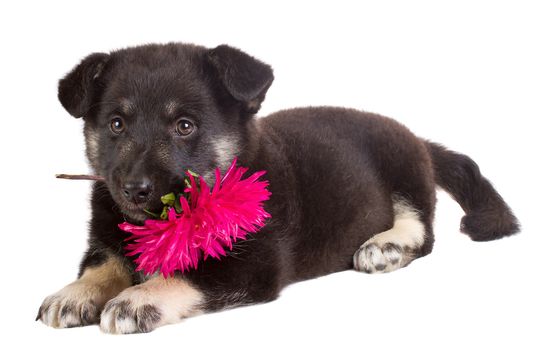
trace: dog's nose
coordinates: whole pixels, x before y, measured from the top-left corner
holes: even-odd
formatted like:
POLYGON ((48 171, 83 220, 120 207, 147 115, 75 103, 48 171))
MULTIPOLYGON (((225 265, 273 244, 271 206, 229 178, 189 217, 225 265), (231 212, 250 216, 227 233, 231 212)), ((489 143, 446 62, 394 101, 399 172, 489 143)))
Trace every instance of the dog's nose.
POLYGON ((122 191, 125 198, 131 202, 138 204, 147 202, 150 195, 152 189, 152 185, 149 180, 146 178, 140 181, 130 181, 125 183, 122 187, 122 191))

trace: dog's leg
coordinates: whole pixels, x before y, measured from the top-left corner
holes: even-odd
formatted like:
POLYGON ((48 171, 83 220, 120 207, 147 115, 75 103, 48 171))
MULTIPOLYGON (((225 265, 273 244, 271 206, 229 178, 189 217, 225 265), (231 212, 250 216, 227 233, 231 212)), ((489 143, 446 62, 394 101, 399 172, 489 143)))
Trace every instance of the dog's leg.
POLYGON ((425 226, 420 217, 421 213, 416 210, 404 201, 401 200, 394 203, 394 224, 392 228, 386 231, 376 234, 364 243, 356 252, 353 260, 355 270, 371 273, 376 273, 389 272, 405 266, 420 255, 421 248, 425 242, 426 231, 425 226))
POLYGON ((85 268, 79 279, 65 287, 56 293, 46 298, 43 302, 38 312, 37 319, 50 326, 57 328, 61 328, 81 326, 98 323, 100 311, 107 301, 132 284, 131 277, 127 269, 119 259, 113 256, 109 256, 104 262, 98 265, 85 268))
POLYGON ((130 333, 148 332, 162 325, 176 323, 186 317, 201 313, 200 307, 203 300, 203 294, 197 289, 180 277, 166 279, 160 276, 156 276, 141 284, 128 288, 106 304, 101 316, 100 326, 102 331, 109 333, 121 334, 130 333))

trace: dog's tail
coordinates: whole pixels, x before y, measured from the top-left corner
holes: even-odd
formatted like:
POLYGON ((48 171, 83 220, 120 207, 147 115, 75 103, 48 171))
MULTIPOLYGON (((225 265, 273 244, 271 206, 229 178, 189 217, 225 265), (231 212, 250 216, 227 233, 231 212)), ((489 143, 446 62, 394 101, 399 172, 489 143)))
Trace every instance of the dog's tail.
POLYGON ((434 168, 436 183, 447 192, 460 204, 466 215, 462 218, 460 230, 475 241, 485 241, 497 239, 514 234, 519 231, 520 227, 519 223, 509 207, 487 179, 482 176, 478 166, 472 159, 465 155, 453 152, 438 144, 426 141, 427 147, 431 155, 434 168))

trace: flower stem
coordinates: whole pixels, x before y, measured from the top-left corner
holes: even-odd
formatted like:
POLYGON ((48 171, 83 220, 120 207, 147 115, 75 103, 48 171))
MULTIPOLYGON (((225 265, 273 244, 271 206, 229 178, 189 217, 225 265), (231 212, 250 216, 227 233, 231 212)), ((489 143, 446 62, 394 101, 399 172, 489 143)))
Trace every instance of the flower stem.
POLYGON ((97 175, 78 175, 60 174, 56 174, 55 177, 59 179, 63 179, 80 180, 86 180, 101 181, 105 181, 104 177, 97 175))

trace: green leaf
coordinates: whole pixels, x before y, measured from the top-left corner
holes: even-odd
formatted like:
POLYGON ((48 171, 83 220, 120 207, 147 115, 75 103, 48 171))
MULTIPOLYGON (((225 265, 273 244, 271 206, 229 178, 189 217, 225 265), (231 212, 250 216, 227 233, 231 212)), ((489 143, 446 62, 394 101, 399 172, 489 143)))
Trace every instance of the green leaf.
POLYGON ((149 215, 155 218, 159 218, 161 216, 157 214, 150 211, 146 209, 142 210, 149 215))
POLYGON ((169 219, 168 218, 169 207, 168 206, 164 206, 163 210, 160 216, 160 219, 165 220, 169 219))
POLYGON ((165 194, 165 195, 161 197, 161 202, 165 205, 173 206, 176 200, 176 198, 175 194, 171 192, 172 193, 165 194))
POLYGON ((186 187, 191 188, 192 187, 191 184, 188 179, 185 179, 185 181, 186 187))
POLYGON ((186 171, 192 176, 198 178, 199 176, 198 174, 189 169, 186 171))

